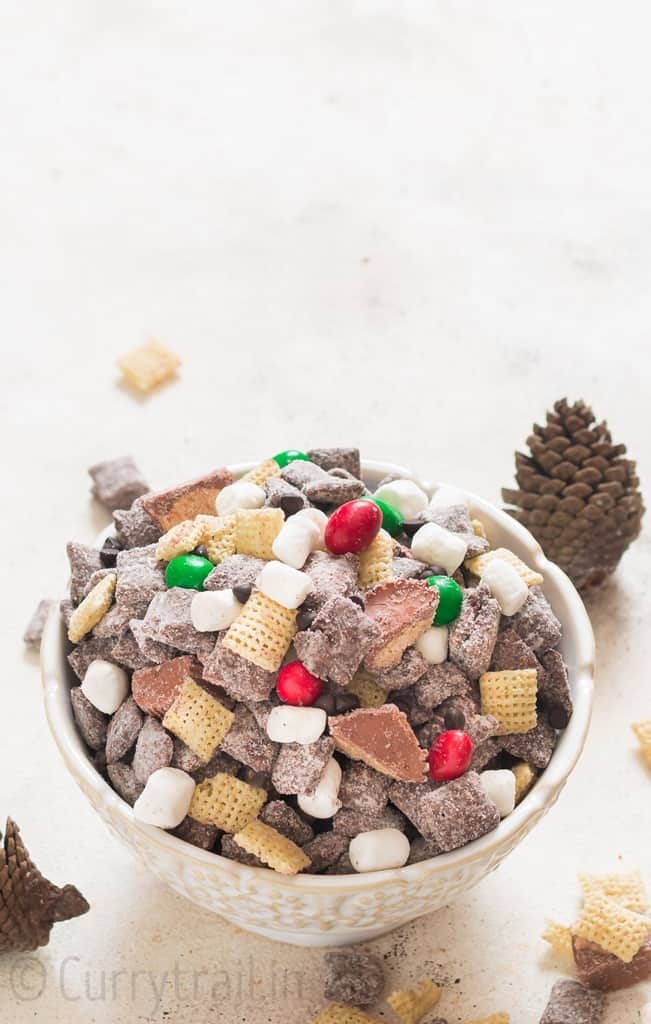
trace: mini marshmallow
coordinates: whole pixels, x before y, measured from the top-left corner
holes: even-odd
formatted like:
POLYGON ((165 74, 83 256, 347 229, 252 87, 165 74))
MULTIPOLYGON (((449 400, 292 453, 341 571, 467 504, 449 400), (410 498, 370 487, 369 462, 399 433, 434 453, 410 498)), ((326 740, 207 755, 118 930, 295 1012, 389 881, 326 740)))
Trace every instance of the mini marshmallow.
POLYGON ((442 509, 462 505, 468 508, 469 504, 468 498, 464 492, 454 486, 443 484, 436 491, 430 500, 429 507, 433 509, 442 509))
POLYGON ((428 664, 440 664, 446 661, 448 654, 448 628, 445 626, 432 626, 419 636, 415 643, 415 647, 428 664))
POLYGON ((278 560, 298 570, 302 568, 310 554, 319 547, 321 534, 318 526, 311 519, 305 518, 299 519, 301 513, 297 513, 286 521, 272 544, 272 551, 278 560))
POLYGON ((213 632, 227 629, 237 617, 243 606, 235 597, 231 589, 197 592, 191 603, 191 621, 196 630, 202 632, 213 632))
POLYGON ((229 515, 240 509, 251 509, 263 507, 265 500, 265 491, 257 485, 249 481, 238 481, 223 488, 216 497, 216 511, 221 516, 229 515))
POLYGON ((274 707, 269 714, 266 727, 267 734, 272 741, 280 743, 289 743, 293 742, 305 745, 315 742, 324 732, 327 720, 326 712, 318 708, 285 705, 274 707))
POLYGON ((516 780, 514 773, 509 769, 500 769, 498 770, 487 770, 481 773, 479 779, 486 795, 496 806, 501 817, 505 817, 512 812, 515 806, 516 780))
POLYGON ((321 510, 313 507, 309 507, 301 510, 292 517, 292 520, 297 520, 302 523, 308 521, 318 528, 319 534, 318 540, 315 544, 314 550, 326 550, 325 539, 325 530, 328 520, 328 516, 321 510))
POLYGON ((467 548, 467 544, 460 535, 454 533, 434 523, 425 523, 415 534, 412 540, 411 552, 413 557, 430 565, 443 567, 448 574, 454 573, 464 560, 467 548))
POLYGON ((300 606, 314 587, 312 579, 305 573, 289 566, 280 561, 269 561, 265 566, 256 579, 256 586, 264 594, 272 600, 288 609, 295 609, 300 606))
POLYGON ((315 818, 326 819, 333 817, 341 807, 343 803, 337 798, 342 778, 342 770, 337 760, 331 757, 313 794, 309 796, 305 795, 298 795, 297 800, 300 809, 305 813, 315 818))
POLYGON ((409 857, 410 851, 410 844, 405 834, 394 828, 385 828, 360 833, 352 839, 349 845, 349 856, 353 868, 360 873, 401 867, 405 865, 409 857))
POLYGON ((379 498, 398 510, 405 520, 413 520, 428 506, 428 496, 419 486, 409 479, 398 479, 382 485, 374 492, 374 497, 379 498))
POLYGON ((109 715, 115 713, 129 694, 129 681, 127 673, 117 665, 102 659, 96 659, 91 662, 87 670, 81 685, 82 691, 91 704, 100 711, 109 715))
POLYGON ((494 558, 488 564, 482 576, 482 582, 488 586, 492 595, 497 601, 503 614, 509 616, 516 614, 523 606, 529 595, 529 589, 526 583, 511 564, 500 558, 494 558))
POLYGON ((143 791, 134 804, 134 816, 138 821, 165 829, 174 828, 181 824, 188 813, 194 792, 195 783, 191 776, 182 770, 170 767, 164 767, 153 772, 149 777, 143 791))

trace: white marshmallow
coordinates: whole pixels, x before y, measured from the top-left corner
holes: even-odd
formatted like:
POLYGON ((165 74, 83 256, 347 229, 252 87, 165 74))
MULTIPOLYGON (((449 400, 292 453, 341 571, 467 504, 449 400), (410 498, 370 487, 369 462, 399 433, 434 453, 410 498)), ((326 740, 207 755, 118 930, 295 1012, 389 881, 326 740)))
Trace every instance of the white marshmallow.
POLYGON ((298 519, 299 512, 286 521, 272 544, 272 551, 278 560, 296 569, 301 569, 311 552, 319 546, 320 540, 320 534, 318 526, 308 518, 298 519))
POLYGON ((487 796, 496 806, 502 818, 513 812, 515 805, 516 781, 514 773, 508 769, 487 770, 480 773, 480 782, 487 796))
POLYGON ((464 492, 454 486, 443 484, 436 491, 430 500, 429 507, 435 509, 448 508, 454 506, 463 505, 467 508, 470 505, 468 499, 464 492))
POLYGON ((509 616, 513 615, 522 608, 529 595, 529 589, 526 583, 511 565, 503 559, 495 558, 489 562, 482 576, 482 582, 488 586, 493 596, 497 601, 503 614, 509 616))
POLYGON ((464 560, 468 544, 460 536, 434 523, 426 523, 413 535, 411 550, 413 557, 430 565, 443 567, 448 574, 454 573, 464 560))
POLYGON ((320 509, 311 507, 301 510, 292 517, 290 521, 297 520, 302 523, 309 521, 312 525, 316 526, 319 532, 319 538, 315 545, 314 549, 325 550, 325 530, 327 525, 328 519, 327 515, 320 509))
POLYGON ((266 730, 270 739, 279 743, 289 743, 293 742, 305 745, 315 742, 324 732, 327 720, 326 712, 318 708, 286 705, 272 708, 267 720, 266 730))
POLYGON ((300 809, 314 818, 323 819, 331 818, 343 806, 338 798, 338 794, 342 778, 342 770, 337 760, 331 757, 313 794, 309 795, 299 794, 297 800, 300 809))
POLYGON ((644 1004, 641 1009, 640 1018, 640 1024, 651 1024, 651 1001, 644 1004))
POLYGON ((264 594, 272 600, 288 609, 297 609, 314 587, 313 581, 307 574, 289 566, 280 561, 268 561, 256 580, 256 586, 264 594))
POLYGON ((103 659, 96 659, 90 663, 81 685, 82 692, 93 706, 105 714, 114 714, 129 694, 129 682, 127 674, 123 669, 116 665, 103 659))
POLYGON ((250 509, 262 507, 265 502, 265 491, 257 485, 249 481, 240 480, 223 488, 216 497, 216 510, 219 515, 226 515, 234 513, 238 509, 250 509))
POLYGON ((220 631, 228 628, 237 617, 242 609, 242 604, 235 598, 232 590, 226 590, 197 592, 193 598, 190 609, 192 624, 197 631, 204 632, 220 631))
POLYGON ((442 663, 447 659, 448 651, 448 630, 446 626, 432 626, 423 633, 418 638, 415 643, 416 648, 428 664, 438 664, 442 663))
POLYGON ((399 479, 382 485, 374 492, 374 497, 379 498, 398 510, 405 520, 413 520, 428 506, 428 496, 419 486, 409 479, 399 479))
POLYGON ((134 816, 139 821, 165 829, 175 828, 183 821, 189 810, 195 787, 195 783, 191 776, 179 769, 168 767, 155 770, 147 781, 144 789, 134 805, 134 816))
POLYGON ((410 852, 410 844, 405 834, 394 828, 386 828, 361 833, 352 839, 349 845, 349 855, 352 866, 358 872, 368 872, 401 867, 407 862, 410 852))

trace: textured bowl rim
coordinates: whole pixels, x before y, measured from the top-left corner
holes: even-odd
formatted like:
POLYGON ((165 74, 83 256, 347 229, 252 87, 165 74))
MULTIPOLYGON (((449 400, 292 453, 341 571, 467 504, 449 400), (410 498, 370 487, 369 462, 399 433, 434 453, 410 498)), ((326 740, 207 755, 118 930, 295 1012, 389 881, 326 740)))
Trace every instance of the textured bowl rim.
MULTIPOLYGON (((65 634, 57 607, 53 608, 45 627, 41 647, 41 668, 46 716, 52 734, 67 767, 80 786, 90 788, 105 805, 110 805, 131 832, 138 833, 149 845, 157 846, 169 854, 214 871, 219 869, 254 884, 269 881, 295 891, 319 893, 357 891, 382 886, 391 880, 408 884, 445 871, 479 861, 496 852, 552 804, 578 761, 586 740, 591 716, 594 683, 595 643, 591 624, 582 600, 570 580, 559 567, 546 558, 539 544, 523 526, 502 510, 469 491, 459 487, 468 498, 472 512, 485 517, 488 527, 493 522, 507 532, 529 565, 543 574, 546 583, 552 580, 565 602, 576 633, 577 657, 568 667, 572 676, 574 709, 570 722, 560 737, 548 766, 524 799, 492 832, 456 850, 404 867, 362 874, 324 876, 303 874, 287 877, 265 868, 251 867, 198 848, 164 831, 136 821, 131 806, 122 800, 93 766, 74 724, 69 697, 68 671, 60 671, 65 659, 65 634)), ((375 476, 396 473, 415 481, 430 495, 443 484, 429 482, 404 467, 382 461, 362 460, 363 472, 375 476)), ((229 466, 236 478, 258 463, 248 462, 229 466)), ((568 614, 562 617, 555 608, 566 633, 568 614)), ((101 536, 113 530, 109 525, 101 536)))

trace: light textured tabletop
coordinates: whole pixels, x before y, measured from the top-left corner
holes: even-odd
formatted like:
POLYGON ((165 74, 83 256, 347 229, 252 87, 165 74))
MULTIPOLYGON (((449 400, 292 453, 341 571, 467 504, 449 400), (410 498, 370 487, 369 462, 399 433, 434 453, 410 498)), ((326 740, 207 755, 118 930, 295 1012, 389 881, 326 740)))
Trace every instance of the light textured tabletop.
MULTIPOLYGON (((260 457, 285 447, 357 443, 365 454, 412 466, 424 475, 457 482, 495 502, 512 477, 513 451, 557 396, 585 397, 638 458, 642 480, 651 481, 649 417, 651 290, 648 4, 587 2, 370 2, 111 2, 27 0, 1 5, 0 285, 3 435, 2 739, 0 743, 0 811, 18 819, 36 860, 56 882, 75 882, 92 903, 92 914, 56 928, 50 946, 34 957, 0 961, 0 1017, 15 1024, 147 1021, 303 1024, 321 1002, 322 955, 253 939, 167 892, 115 843, 68 776, 45 726, 36 657, 21 650, 21 633, 38 597, 60 595, 66 578, 65 541, 91 539, 108 518, 88 497, 88 464, 132 451, 153 485, 165 485, 225 462, 260 457), (184 358, 179 379, 144 402, 116 384, 115 358, 153 332, 184 358)), ((635 753, 629 722, 651 716, 650 535, 648 527, 610 584, 588 600, 600 650, 596 708, 587 748, 558 805, 496 873, 458 903, 377 942, 393 985, 405 986, 427 972, 447 986, 439 1011, 453 1023, 507 1008, 515 1024, 536 1024, 561 965, 546 953, 540 934, 548 914, 571 923, 577 908, 576 871, 641 867, 649 881, 650 781, 635 753)), ((606 1024, 635 1023, 646 993, 639 989, 612 997, 606 1024)))

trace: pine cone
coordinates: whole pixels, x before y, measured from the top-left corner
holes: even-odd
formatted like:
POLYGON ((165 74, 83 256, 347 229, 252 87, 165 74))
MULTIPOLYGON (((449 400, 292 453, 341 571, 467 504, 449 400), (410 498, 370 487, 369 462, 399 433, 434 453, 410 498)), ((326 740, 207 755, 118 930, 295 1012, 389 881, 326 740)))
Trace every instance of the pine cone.
POLYGON ((0 952, 19 952, 32 951, 48 943, 53 924, 82 915, 89 910, 89 904, 74 886, 68 885, 60 889, 44 878, 31 860, 22 840, 18 827, 12 820, 7 819, 4 848, 0 847, 0 952))
POLYGON ((520 490, 503 489, 502 497, 514 507, 506 510, 530 530, 540 543, 546 555, 567 573, 580 590, 602 583, 614 571, 627 547, 639 535, 644 508, 634 462, 624 458, 626 445, 614 445, 605 421, 592 426, 595 420, 592 410, 582 400, 570 406, 565 398, 555 403, 553 412, 547 413, 547 426, 534 425, 532 434, 527 440, 531 455, 516 453, 516 479, 520 490))

